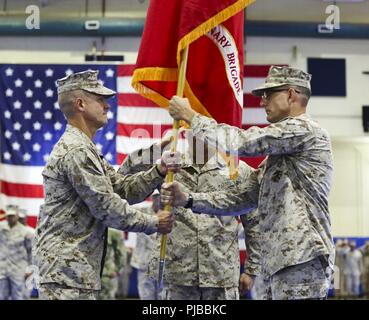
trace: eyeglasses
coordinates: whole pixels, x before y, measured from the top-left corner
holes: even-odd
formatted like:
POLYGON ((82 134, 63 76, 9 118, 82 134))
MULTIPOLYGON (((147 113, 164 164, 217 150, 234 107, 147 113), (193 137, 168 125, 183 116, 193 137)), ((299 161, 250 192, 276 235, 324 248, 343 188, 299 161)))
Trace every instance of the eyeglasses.
POLYGON ((290 90, 288 89, 293 89, 296 93, 300 94, 301 92, 293 88, 287 88, 283 89, 269 90, 263 92, 262 97, 261 95, 262 100, 267 101, 268 101, 273 94, 277 92, 288 91, 290 90))

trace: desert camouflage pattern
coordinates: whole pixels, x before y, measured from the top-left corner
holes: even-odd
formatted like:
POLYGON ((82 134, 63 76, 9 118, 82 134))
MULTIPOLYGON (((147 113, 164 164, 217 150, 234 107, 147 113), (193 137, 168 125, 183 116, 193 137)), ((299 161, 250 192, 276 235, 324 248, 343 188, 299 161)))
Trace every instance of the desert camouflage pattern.
POLYGON ((23 298, 22 294, 24 287, 24 278, 27 267, 32 263, 32 246, 33 236, 28 232, 27 228, 18 222, 13 228, 10 228, 7 221, 1 221, 0 224, 0 300, 11 298, 14 300, 19 300, 23 298))
POLYGON ((215 288, 188 286, 173 285, 169 285, 163 290, 162 297, 163 300, 239 300, 239 292, 238 287, 224 288, 215 288))
MULTIPOLYGON (((203 214, 194 214, 190 209, 174 208, 175 222, 172 232, 168 234, 166 262, 164 276, 164 284, 199 287, 226 288, 238 287, 240 268, 238 238, 238 220, 233 216, 225 217, 203 214)), ((206 199, 207 193, 233 188, 237 189, 237 185, 250 178, 253 174, 252 169, 245 164, 241 165, 240 173, 237 181, 232 181, 229 177, 229 171, 221 157, 214 157, 202 166, 191 163, 185 163, 180 172, 175 175, 175 180, 184 185, 187 191, 196 192, 203 192, 203 203, 210 203, 206 199)), ((149 165, 145 165, 142 160, 155 149, 155 145, 147 149, 137 151, 128 156, 120 169, 124 173, 147 169, 149 165)), ((158 271, 160 247, 160 237, 158 237, 154 251, 150 260, 148 273, 154 280, 158 278, 158 271)), ((249 207, 257 207, 257 189, 252 202, 249 207)), ((228 200, 224 197, 223 207, 228 204, 228 200)), ((183 157, 187 161, 192 157, 183 157)))
MULTIPOLYGON (((297 117, 288 118, 264 128, 253 127, 247 130, 243 130, 223 124, 217 124, 214 120, 198 115, 193 118, 191 125, 194 135, 202 139, 206 139, 213 145, 216 141, 231 153, 237 153, 241 156, 268 156, 259 169, 258 179, 260 183, 258 207, 258 213, 254 218, 254 225, 259 226, 260 242, 260 259, 261 271, 265 277, 269 277, 284 268, 307 262, 321 255, 328 256, 329 267, 333 270, 334 248, 331 232, 331 224, 328 206, 328 197, 331 186, 333 173, 331 144, 327 132, 323 129, 305 113, 297 117)), ((248 188, 249 181, 245 181, 244 185, 239 186, 239 194, 235 195, 232 189, 230 193, 219 187, 218 192, 208 196, 213 198, 215 205, 209 206, 204 204, 202 198, 197 204, 197 195, 194 193, 194 200, 193 211, 212 214, 239 214, 242 210, 242 203, 249 208, 248 188), (228 198, 228 203, 217 200, 228 198)))
POLYGON ((116 173, 113 167, 107 163, 91 140, 82 131, 68 124, 66 131, 55 146, 43 171, 43 175, 45 190, 45 203, 41 205, 34 247, 34 262, 39 269, 40 277, 40 283, 55 283, 75 288, 100 290, 100 279, 104 258, 103 254, 107 239, 107 227, 135 232, 153 233, 157 231, 158 218, 143 213, 129 205, 143 201, 163 180, 155 166, 148 171, 132 175, 123 175, 116 173))
POLYGON ((98 77, 99 70, 87 70, 85 71, 71 74, 63 78, 57 80, 56 82, 58 94, 75 90, 84 90, 88 92, 100 95, 109 97, 115 95, 116 92, 108 88, 103 86, 99 81, 97 77, 98 77))
POLYGON ((332 274, 327 262, 326 257, 320 256, 307 262, 297 265, 291 266, 281 270, 272 276, 264 279, 263 290, 259 297, 262 300, 298 300, 323 299, 327 298, 327 294, 330 286, 330 282, 332 274))
POLYGON ((24 276, 26 269, 32 262, 32 245, 33 237, 25 226, 18 222, 13 228, 10 228, 7 221, 0 221, 0 279, 5 277, 10 276, 24 280, 24 276))
POLYGON ((70 287, 54 283, 45 283, 40 286, 39 291, 39 299, 42 300, 98 300, 98 291, 94 290, 82 289, 70 287))
POLYGON ((257 276, 261 274, 261 253, 262 249, 261 236, 259 222, 259 214, 257 208, 251 212, 245 215, 241 215, 240 218, 244 229, 245 237, 245 245, 247 254, 247 258, 244 264, 244 272, 250 275, 257 276))
POLYGON ((307 73, 302 70, 290 67, 284 66, 271 66, 267 77, 264 84, 261 86, 252 90, 253 94, 258 96, 262 95, 265 90, 277 88, 287 86, 297 86, 302 87, 308 89, 311 93, 311 87, 310 83, 312 76, 311 74, 307 73))

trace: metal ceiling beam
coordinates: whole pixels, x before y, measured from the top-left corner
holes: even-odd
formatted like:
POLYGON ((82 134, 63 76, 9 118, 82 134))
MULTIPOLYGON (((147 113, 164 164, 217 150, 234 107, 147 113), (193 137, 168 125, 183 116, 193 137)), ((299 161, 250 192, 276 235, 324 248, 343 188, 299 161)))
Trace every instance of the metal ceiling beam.
POLYGON ((42 19, 40 22, 40 29, 27 29, 25 25, 25 19, 1 18, 0 21, 0 36, 80 36, 131 36, 141 36, 143 31, 144 19, 128 19, 94 18, 54 20, 50 20, 42 19), (97 30, 86 30, 85 25, 85 21, 98 21, 100 26, 97 30))
POLYGON ((281 22, 259 21, 246 21, 245 26, 245 34, 249 36, 259 36, 263 37, 267 36, 274 37, 290 37, 315 38, 338 39, 369 39, 369 24, 341 24, 339 29, 335 29, 330 33, 322 33, 318 31, 319 23, 311 22, 281 22))
MULTIPOLYGON (((131 19, 101 18, 53 20, 41 19, 40 29, 27 30, 24 18, 20 19, 2 17, 0 20, 0 36, 95 36, 104 36, 108 37, 115 36, 141 36, 143 31, 144 23, 144 19, 131 19), (99 22, 100 26, 97 30, 86 30, 84 22, 90 20, 95 20, 99 22)), ((341 24, 340 29, 335 30, 331 33, 318 33, 318 23, 282 22, 258 21, 246 21, 245 26, 245 36, 293 37, 297 37, 343 39, 369 39, 369 24, 341 24)))

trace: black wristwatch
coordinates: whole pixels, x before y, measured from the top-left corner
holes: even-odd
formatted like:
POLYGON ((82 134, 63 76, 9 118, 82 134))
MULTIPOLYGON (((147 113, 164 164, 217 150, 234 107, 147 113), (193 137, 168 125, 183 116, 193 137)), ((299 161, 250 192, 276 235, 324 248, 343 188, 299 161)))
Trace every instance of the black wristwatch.
POLYGON ((188 200, 185 206, 183 207, 187 209, 192 209, 193 205, 193 199, 192 194, 189 194, 188 200))

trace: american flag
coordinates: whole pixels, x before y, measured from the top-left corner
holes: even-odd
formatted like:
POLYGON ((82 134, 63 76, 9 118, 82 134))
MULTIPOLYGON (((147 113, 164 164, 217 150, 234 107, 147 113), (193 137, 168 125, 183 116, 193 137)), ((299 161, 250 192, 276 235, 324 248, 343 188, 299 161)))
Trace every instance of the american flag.
MULTIPOLYGON (((7 204, 15 204, 27 210, 29 215, 28 222, 31 226, 35 226, 40 206, 43 202, 43 190, 41 173, 54 144, 58 141, 66 126, 66 120, 59 109, 55 81, 71 73, 90 69, 99 70, 99 79, 108 87, 118 92, 117 96, 109 100, 111 108, 108 116, 109 122, 103 129, 97 132, 95 140, 97 146, 109 162, 114 165, 119 165, 130 152, 142 147, 147 147, 160 140, 165 131, 172 127, 172 120, 166 110, 155 105, 150 101, 137 94, 131 86, 131 77, 135 65, 94 65, 2 64, 0 68, 0 94, 1 126, 0 149, 1 153, 0 174, 1 191, 0 198, 0 209, 4 209, 7 204)), ((245 66, 243 127, 246 128, 252 125, 267 126, 264 110, 259 107, 260 100, 250 95, 251 89, 261 84, 268 73, 269 66, 261 65, 245 66)), ((248 159, 247 161, 255 166, 261 159, 248 159)))

